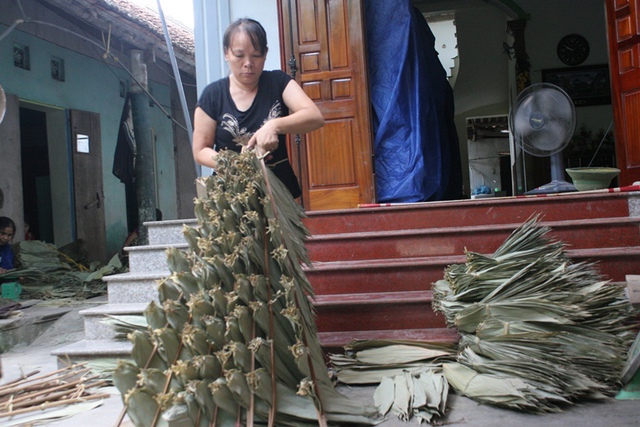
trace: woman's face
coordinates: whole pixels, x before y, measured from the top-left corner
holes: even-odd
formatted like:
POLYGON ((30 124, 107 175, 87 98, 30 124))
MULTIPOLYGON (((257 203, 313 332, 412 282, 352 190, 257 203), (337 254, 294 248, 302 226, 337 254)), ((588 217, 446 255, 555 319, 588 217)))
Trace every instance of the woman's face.
POLYGON ((0 229, 0 246, 3 246, 11 242, 14 236, 15 230, 11 227, 7 227, 3 229, 0 229))
POLYGON ((232 36, 229 47, 225 52, 225 58, 229 64, 231 72, 236 80, 241 83, 247 85, 252 85, 257 84, 264 67, 266 59, 266 52, 264 55, 254 48, 250 38, 245 31, 239 31, 232 36))

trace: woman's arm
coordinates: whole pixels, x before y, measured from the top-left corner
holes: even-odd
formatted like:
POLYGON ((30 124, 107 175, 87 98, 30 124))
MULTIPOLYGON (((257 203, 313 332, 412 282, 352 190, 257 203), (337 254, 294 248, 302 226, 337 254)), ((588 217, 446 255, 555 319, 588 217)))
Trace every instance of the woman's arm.
POLYGON ((213 149, 217 124, 218 123, 208 115, 198 106, 195 111, 194 118, 193 144, 192 148, 195 161, 199 164, 211 168, 215 167, 215 160, 214 160, 218 153, 213 149))
POLYGON ((283 99, 290 112, 288 116, 280 117, 267 121, 253 136, 249 141, 247 147, 252 149, 256 144, 262 152, 271 151, 276 149, 278 145, 278 134, 285 134, 307 133, 317 129, 324 125, 324 117, 314 102, 308 97, 304 91, 295 80, 291 80, 287 85, 283 93, 283 99))

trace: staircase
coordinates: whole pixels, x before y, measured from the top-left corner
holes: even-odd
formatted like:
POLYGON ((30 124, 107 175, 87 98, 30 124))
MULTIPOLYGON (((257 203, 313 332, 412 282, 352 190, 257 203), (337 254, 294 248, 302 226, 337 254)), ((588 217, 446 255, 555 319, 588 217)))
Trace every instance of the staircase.
MULTIPOLYGON (((566 242, 568 255, 575 261, 595 261, 604 276, 616 282, 624 282, 626 274, 640 274, 640 192, 617 193, 587 192, 535 197, 485 199, 426 203, 336 211, 309 212, 305 222, 312 235, 307 246, 313 265, 305 271, 316 292, 317 324, 322 344, 327 351, 337 351, 352 339, 394 338, 452 342, 456 339, 456 333, 446 328, 443 316, 436 315, 430 307, 432 297, 431 284, 443 277, 443 270, 450 264, 464 262, 464 250, 490 254, 494 252, 513 230, 533 215, 542 214, 542 223, 552 228, 551 237, 566 242)), ((101 321, 107 315, 140 314, 149 301, 156 299, 156 281, 169 275, 164 251, 168 247, 186 248, 181 232, 183 224, 195 225, 195 220, 174 220, 148 223, 150 246, 128 248, 131 272, 103 278, 108 282, 108 305, 81 312, 85 320, 85 340, 55 351, 61 364, 99 357, 128 357, 132 345, 126 340, 116 340, 113 329, 101 321)))

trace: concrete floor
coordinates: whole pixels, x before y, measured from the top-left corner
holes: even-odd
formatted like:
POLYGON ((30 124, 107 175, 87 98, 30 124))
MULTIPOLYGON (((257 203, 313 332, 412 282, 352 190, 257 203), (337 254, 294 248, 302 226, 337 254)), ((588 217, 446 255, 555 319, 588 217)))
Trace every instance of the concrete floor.
MULTIPOLYGON (((568 426, 595 427, 609 426, 614 427, 640 426, 640 403, 636 400, 612 400, 602 403, 585 403, 574 406, 559 414, 529 415, 479 404, 474 401, 452 393, 449 398, 450 412, 437 424, 458 427, 514 427, 564 427, 568 426)), ((18 345, 1 355, 3 374, 0 385, 18 377, 23 372, 29 372, 38 369, 44 374, 57 370, 57 359, 50 354, 54 348, 83 339, 84 335, 82 321, 79 310, 93 306, 100 302, 92 301, 71 306, 69 312, 60 318, 41 335, 28 345, 18 345)), ((121 424, 117 424, 123 407, 120 395, 114 387, 108 387, 100 391, 107 392, 112 396, 93 409, 84 410, 69 418, 49 420, 39 425, 73 427, 91 426, 96 427, 129 427, 133 425, 126 416, 121 424)), ((347 398, 360 400, 368 404, 372 404, 374 387, 347 387, 341 386, 340 390, 347 398)), ((379 425, 383 427, 405 427, 411 425, 417 425, 417 421, 403 422, 396 418, 392 418, 379 425)), ((25 425, 23 420, 9 420, 0 417, 0 426, 25 425)))

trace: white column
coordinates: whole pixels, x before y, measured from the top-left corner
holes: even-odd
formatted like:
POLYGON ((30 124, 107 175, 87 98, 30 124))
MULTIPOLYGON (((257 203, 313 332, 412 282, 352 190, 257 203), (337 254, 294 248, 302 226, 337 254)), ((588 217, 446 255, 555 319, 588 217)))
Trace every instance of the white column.
POLYGON ((227 70, 222 49, 222 38, 225 30, 231 21, 230 16, 230 4, 232 0, 193 0, 194 10, 194 27, 195 49, 196 71, 198 96, 207 84, 220 78, 227 74, 227 70))

